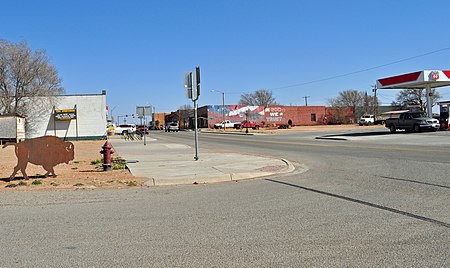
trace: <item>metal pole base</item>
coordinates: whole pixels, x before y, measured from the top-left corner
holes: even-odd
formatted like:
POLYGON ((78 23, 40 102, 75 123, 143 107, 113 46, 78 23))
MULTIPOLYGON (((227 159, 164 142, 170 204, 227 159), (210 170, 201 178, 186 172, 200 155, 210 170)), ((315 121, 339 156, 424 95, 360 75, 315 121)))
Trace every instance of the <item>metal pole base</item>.
POLYGON ((102 164, 103 168, 103 171, 112 171, 112 167, 111 164, 102 164))

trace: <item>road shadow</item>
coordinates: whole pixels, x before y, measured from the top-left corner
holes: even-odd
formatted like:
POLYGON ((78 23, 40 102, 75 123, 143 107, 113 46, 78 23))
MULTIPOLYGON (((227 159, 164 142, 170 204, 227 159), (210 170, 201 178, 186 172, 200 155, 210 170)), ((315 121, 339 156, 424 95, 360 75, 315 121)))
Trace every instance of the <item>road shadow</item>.
MULTIPOLYGON (((13 178, 8 177, 6 178, 0 178, 0 181, 9 182, 14 181, 27 180, 25 177, 21 176, 17 176, 13 178)), ((33 176, 28 176, 28 180, 30 179, 43 179, 48 178, 43 175, 35 175, 33 176)))
POLYGON ((329 137, 331 138, 334 137, 363 137, 378 136, 382 136, 392 134, 388 131, 375 131, 371 132, 359 132, 347 133, 333 134, 320 136, 325 138, 329 137))

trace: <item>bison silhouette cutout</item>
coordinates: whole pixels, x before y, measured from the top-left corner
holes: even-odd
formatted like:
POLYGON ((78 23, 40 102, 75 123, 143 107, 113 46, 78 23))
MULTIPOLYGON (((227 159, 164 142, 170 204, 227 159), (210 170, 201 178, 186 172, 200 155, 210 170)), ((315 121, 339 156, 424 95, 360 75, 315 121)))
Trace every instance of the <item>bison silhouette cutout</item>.
POLYGON ((66 142, 55 136, 45 136, 41 137, 30 139, 14 144, 7 144, 2 147, 15 146, 15 151, 18 161, 10 178, 13 179, 19 170, 20 170, 24 178, 28 179, 25 169, 29 163, 42 166, 47 172, 44 176, 47 177, 51 175, 56 178, 54 167, 62 163, 68 164, 70 161, 74 159, 74 145, 70 142, 66 142))

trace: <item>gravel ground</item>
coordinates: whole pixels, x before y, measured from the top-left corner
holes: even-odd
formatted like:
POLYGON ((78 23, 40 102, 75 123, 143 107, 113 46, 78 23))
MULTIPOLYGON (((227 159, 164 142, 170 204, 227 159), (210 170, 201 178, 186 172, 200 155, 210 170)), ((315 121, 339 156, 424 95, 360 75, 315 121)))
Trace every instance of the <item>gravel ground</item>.
MULTIPOLYGON (((0 148, 0 191, 23 191, 40 190, 63 189, 77 189, 81 188, 92 189, 100 187, 122 188, 142 185, 143 179, 138 178, 131 175, 128 170, 114 170, 110 172, 103 172, 101 165, 94 165, 90 163, 101 158, 100 150, 105 141, 74 141, 75 155, 75 159, 67 164, 63 163, 55 167, 56 178, 52 177, 45 178, 43 175, 46 171, 41 166, 37 166, 33 164, 28 164, 26 171, 30 180, 24 180, 20 171, 16 175, 15 179, 9 182, 9 178, 17 162, 17 159, 14 150, 14 146, 9 146, 5 148, 0 148), (6 187, 9 185, 17 185, 22 184, 16 187, 6 187), (40 184, 34 181, 40 181, 40 184)), ((113 154, 113 157, 118 155, 113 154)))

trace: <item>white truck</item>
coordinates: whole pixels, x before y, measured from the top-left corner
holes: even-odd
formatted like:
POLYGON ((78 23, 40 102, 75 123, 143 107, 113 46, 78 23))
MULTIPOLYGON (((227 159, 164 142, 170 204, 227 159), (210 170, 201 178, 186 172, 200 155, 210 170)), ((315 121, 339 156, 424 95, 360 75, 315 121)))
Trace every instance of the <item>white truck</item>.
POLYGON ((360 126, 367 125, 373 125, 384 124, 387 117, 385 114, 377 116, 376 116, 369 114, 365 114, 361 116, 359 120, 359 124, 360 126))
POLYGON ((214 128, 216 129, 227 128, 234 128, 235 124, 236 123, 234 123, 229 120, 224 120, 226 121, 223 121, 219 123, 214 124, 214 128))
POLYGON ((360 126, 367 125, 374 125, 375 121, 374 115, 364 114, 366 115, 362 115, 359 120, 359 124, 360 126))
POLYGON ((113 125, 109 127, 110 132, 111 131, 115 134, 122 134, 122 135, 134 133, 136 132, 136 125, 134 124, 122 124, 118 126, 117 127, 114 123, 113 125))

